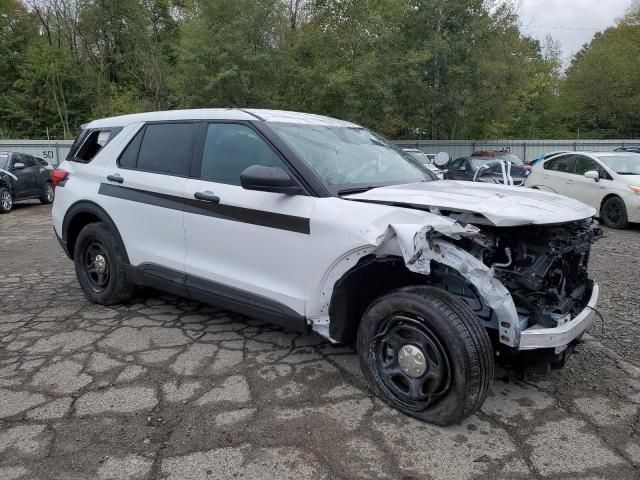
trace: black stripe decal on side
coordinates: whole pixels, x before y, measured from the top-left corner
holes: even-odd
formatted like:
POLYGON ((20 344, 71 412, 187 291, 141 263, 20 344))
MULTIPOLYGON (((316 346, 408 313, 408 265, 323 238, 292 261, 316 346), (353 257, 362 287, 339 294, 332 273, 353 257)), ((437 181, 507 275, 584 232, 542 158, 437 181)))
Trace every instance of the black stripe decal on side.
POLYGON ((110 184, 102 183, 99 188, 99 194, 136 202, 185 212, 233 221, 300 233, 310 235, 310 222, 308 218, 221 204, 214 204, 187 198, 110 184))

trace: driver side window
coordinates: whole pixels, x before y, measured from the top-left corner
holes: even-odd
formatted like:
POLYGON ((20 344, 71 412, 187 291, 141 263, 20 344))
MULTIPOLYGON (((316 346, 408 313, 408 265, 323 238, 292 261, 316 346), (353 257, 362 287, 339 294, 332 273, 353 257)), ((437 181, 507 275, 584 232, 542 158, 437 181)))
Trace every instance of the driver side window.
POLYGON ((240 186, 240 175, 242 171, 253 165, 279 167, 288 172, 288 168, 282 160, 260 136, 250 128, 244 125, 236 124, 212 123, 208 125, 203 154, 200 176, 202 180, 240 186))

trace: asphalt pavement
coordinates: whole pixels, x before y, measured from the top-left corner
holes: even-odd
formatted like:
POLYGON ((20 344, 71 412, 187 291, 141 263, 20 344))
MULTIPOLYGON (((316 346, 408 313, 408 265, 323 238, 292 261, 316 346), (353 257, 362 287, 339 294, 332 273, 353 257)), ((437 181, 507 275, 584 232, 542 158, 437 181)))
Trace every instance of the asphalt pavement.
POLYGON ((54 241, 49 207, 30 202, 0 217, 0 479, 414 479, 636 479, 640 477, 640 349, 640 306, 638 264, 640 229, 612 231, 593 248, 592 269, 601 286, 600 309, 606 324, 598 323, 564 368, 536 381, 496 380, 482 410, 456 427, 441 428, 416 421, 396 412, 371 395, 361 377, 354 352, 348 347, 331 345, 319 337, 293 333, 202 304, 144 289, 130 303, 109 308, 87 303, 76 281, 73 266, 54 241))

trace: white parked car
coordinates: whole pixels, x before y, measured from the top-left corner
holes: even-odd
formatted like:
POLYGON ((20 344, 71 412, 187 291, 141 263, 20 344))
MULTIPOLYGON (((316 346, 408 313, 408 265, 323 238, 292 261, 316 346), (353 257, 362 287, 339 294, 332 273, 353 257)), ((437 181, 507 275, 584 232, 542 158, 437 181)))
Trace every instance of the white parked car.
POLYGON ((526 182, 526 186, 555 192, 581 201, 596 208, 599 216, 604 224, 612 228, 626 228, 629 222, 640 222, 640 155, 635 153, 617 152, 565 152, 549 158, 533 169, 526 182))
POLYGON ((147 285, 304 332, 313 331, 336 342, 356 345, 362 370, 372 389, 392 406, 414 417, 440 424, 456 423, 480 408, 492 383, 496 355, 517 362, 525 352, 538 363, 560 366, 592 322, 599 289, 587 273, 590 246, 601 234, 591 207, 565 197, 527 189, 479 183, 435 180, 435 175, 394 146, 368 130, 351 123, 315 115, 266 110, 216 109, 145 113, 98 120, 85 126, 67 158, 51 175, 56 188, 52 222, 61 245, 74 262, 78 281, 89 301, 106 305, 129 300, 136 285, 147 285))
POLYGON ((438 168, 433 162, 436 154, 427 154, 418 149, 408 148, 401 149, 410 156, 419 162, 434 173, 439 179, 443 179, 445 171, 438 168))

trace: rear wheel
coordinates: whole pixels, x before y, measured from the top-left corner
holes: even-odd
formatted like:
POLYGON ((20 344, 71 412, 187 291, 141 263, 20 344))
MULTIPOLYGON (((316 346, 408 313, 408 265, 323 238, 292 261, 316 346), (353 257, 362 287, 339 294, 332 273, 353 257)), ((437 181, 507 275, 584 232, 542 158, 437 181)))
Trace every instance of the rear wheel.
POLYGON ((610 228, 621 229, 627 228, 628 224, 628 220, 626 206, 623 200, 619 197, 611 197, 602 205, 601 217, 604 224, 610 228))
POLYGON ((0 189, 0 214, 8 213, 12 209, 13 205, 13 196, 11 192, 8 188, 4 187, 0 189))
POLYGON ((109 305, 126 301, 132 296, 135 287, 127 280, 124 268, 124 249, 106 225, 101 222, 87 224, 80 232, 75 242, 74 259, 76 275, 85 295, 90 302, 105 305, 109 305))
POLYGON ((446 425, 458 423, 481 406, 489 390, 494 370, 493 351, 489 337, 479 320, 465 303, 444 291, 432 287, 414 286, 394 291, 375 300, 363 316, 358 333, 358 352, 361 368, 372 390, 393 407, 409 415, 431 423, 446 425))
POLYGON ((42 204, 50 204, 53 202, 54 198, 54 190, 50 182, 46 182, 43 188, 43 191, 40 200, 42 204))

